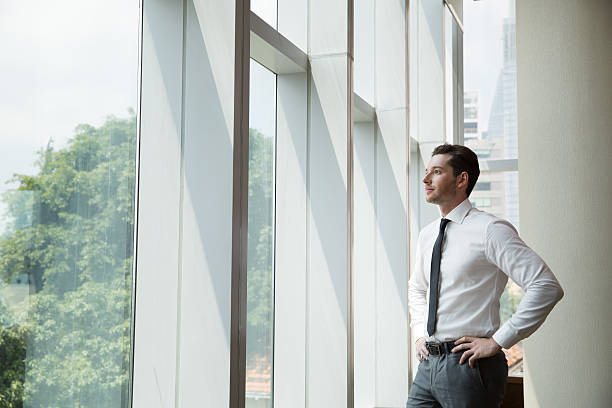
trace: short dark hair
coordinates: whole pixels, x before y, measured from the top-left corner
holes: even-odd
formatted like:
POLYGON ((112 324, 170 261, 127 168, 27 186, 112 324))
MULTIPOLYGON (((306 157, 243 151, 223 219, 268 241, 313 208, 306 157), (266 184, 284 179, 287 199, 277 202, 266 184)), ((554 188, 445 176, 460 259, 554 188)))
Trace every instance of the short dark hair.
POLYGON ((476 183, 480 173, 478 159, 477 155, 472 150, 467 147, 460 145, 443 144, 436 147, 433 151, 432 156, 439 154, 448 154, 452 157, 447 161, 454 171, 454 175, 457 176, 464 171, 468 173, 468 185, 466 191, 467 196, 469 196, 476 183))

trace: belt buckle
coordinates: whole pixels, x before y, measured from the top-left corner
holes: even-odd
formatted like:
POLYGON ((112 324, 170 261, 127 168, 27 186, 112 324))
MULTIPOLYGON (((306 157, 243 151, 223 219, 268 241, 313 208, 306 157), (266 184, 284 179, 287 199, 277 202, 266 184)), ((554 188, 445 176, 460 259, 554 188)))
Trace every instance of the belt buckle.
POLYGON ((437 356, 441 355, 441 348, 439 344, 435 344, 429 343, 431 344, 427 344, 427 348, 430 354, 430 355, 437 356))

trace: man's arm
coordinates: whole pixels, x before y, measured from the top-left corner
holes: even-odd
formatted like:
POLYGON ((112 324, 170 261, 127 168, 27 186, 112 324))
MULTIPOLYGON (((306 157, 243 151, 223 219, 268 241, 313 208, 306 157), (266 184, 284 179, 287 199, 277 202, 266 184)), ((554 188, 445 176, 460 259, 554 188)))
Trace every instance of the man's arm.
POLYGON ((504 348, 508 348, 532 334, 544 321, 557 302, 562 298, 564 293, 558 281, 546 263, 530 248, 523 242, 514 228, 509 222, 502 220, 495 220, 489 224, 487 229, 486 246, 486 255, 489 261, 505 273, 524 290, 525 294, 516 311, 507 322, 502 325, 492 337, 495 342, 504 348))
POLYGON ((425 331, 424 312, 426 305, 426 298, 428 287, 428 282, 425 277, 423 267, 423 260, 421 250, 420 237, 418 238, 414 266, 411 271, 408 289, 408 299, 410 315, 410 326, 417 339, 425 336, 425 331))

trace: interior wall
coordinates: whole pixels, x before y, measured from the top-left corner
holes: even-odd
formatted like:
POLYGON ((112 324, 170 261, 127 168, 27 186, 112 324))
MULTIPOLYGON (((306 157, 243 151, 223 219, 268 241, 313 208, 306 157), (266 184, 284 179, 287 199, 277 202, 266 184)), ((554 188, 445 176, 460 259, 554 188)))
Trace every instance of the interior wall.
POLYGON ((610 296, 612 290, 610 246, 612 239, 612 217, 610 213, 612 160, 612 45, 612 3, 605 1, 565 1, 543 0, 538 2, 522 0, 517 2, 517 62, 518 84, 519 181, 521 231, 524 238, 547 262, 559 280, 565 292, 565 296, 538 331, 525 341, 525 407, 548 407, 609 406, 612 390, 609 371, 612 366, 612 356, 608 342, 612 335, 610 296))

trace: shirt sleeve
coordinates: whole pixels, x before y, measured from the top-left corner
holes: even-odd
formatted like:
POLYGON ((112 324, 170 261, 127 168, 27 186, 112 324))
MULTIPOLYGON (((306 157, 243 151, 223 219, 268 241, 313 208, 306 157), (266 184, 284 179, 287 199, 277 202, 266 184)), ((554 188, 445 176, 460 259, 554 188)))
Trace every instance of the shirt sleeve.
POLYGON ((421 251, 420 237, 418 238, 416 252, 416 259, 413 267, 411 271, 408 287, 408 299, 410 314, 410 326, 417 339, 418 338, 425 336, 425 331, 424 312, 426 305, 426 299, 428 287, 428 281, 426 280, 423 268, 423 257, 421 251))
POLYGON ((546 318, 557 302, 562 298, 564 293, 558 281, 546 263, 530 248, 524 243, 513 226, 506 220, 495 220, 488 225, 486 233, 486 255, 489 261, 496 266, 524 290, 524 295, 515 313, 493 334, 493 339, 502 347, 509 348, 522 339, 527 337, 542 325, 546 318))

